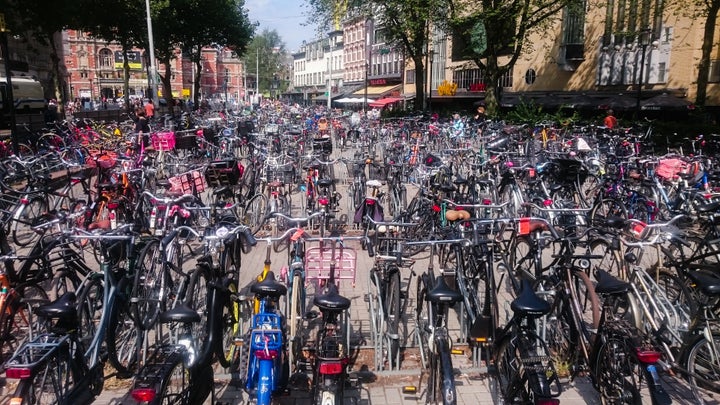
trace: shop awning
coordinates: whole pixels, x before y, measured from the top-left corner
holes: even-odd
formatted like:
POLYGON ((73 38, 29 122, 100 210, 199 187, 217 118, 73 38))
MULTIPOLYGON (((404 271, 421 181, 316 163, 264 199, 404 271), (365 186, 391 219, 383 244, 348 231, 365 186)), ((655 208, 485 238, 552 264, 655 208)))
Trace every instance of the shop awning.
POLYGON ((386 97, 388 98, 383 98, 369 103, 370 108, 371 107, 376 107, 381 108, 389 104, 403 100, 402 98, 392 97, 386 97))
MULTIPOLYGON (((381 96, 391 92, 399 90, 401 85, 389 85, 385 86, 367 86, 367 96, 381 96)), ((354 92, 352 95, 357 96, 364 96, 366 89, 364 88, 354 92)))

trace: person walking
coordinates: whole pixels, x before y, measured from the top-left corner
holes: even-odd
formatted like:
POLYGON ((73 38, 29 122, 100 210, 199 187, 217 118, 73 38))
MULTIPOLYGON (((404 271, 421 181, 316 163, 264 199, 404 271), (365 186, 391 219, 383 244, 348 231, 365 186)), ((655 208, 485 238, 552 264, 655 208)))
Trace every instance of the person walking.
POLYGON ((147 103, 145 104, 144 109, 145 115, 148 121, 152 120, 153 116, 154 118, 154 113, 155 107, 152 99, 149 99, 147 103))
POLYGON ((617 125, 617 118, 613 115, 613 111, 614 110, 610 109, 607 111, 607 115, 604 119, 604 126, 609 129, 614 129, 617 125))

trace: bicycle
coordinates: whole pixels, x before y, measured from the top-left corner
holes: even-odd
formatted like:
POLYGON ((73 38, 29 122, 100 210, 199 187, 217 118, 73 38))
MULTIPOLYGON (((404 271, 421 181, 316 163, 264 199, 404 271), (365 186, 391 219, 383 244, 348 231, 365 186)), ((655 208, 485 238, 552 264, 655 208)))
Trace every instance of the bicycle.
POLYGON ((426 403, 436 403, 441 402, 445 405, 452 405, 457 403, 457 397, 451 357, 452 349, 452 341, 449 336, 447 323, 450 308, 463 300, 462 294, 448 286, 443 275, 435 276, 434 265, 437 245, 463 244, 468 242, 464 239, 411 242, 405 242, 402 246, 431 246, 430 259, 426 272, 419 276, 417 284, 417 303, 415 316, 416 324, 415 332, 417 341, 420 347, 420 354, 423 366, 428 372, 426 398, 426 403))
MULTIPOLYGON (((122 294, 125 278, 119 275, 120 269, 113 266, 107 246, 103 246, 102 278, 89 276, 77 292, 68 292, 54 302, 40 306, 33 311, 42 318, 57 321, 49 327, 49 331, 38 336, 22 345, 6 364, 6 378, 20 379, 13 395, 17 404, 54 403, 90 404, 102 391, 103 387, 105 354, 102 342, 106 342, 108 359, 119 370, 127 371, 136 366, 135 349, 118 347, 116 343, 116 325, 123 325, 120 312, 124 310, 122 294), (88 347, 83 342, 83 337, 93 335, 88 347), (95 328, 96 311, 103 311, 95 328), (117 359, 124 353, 130 353, 131 357, 127 359, 117 359), (128 360, 124 365, 118 360, 128 360)), ((114 231, 103 234, 96 234, 76 229, 74 237, 99 240, 105 243, 115 241, 122 241, 130 255, 135 235, 131 234, 132 225, 123 225, 114 231)), ((136 335, 135 344, 140 342, 136 335)))
POLYGON ((203 283, 212 289, 206 297, 190 294, 171 309, 159 314, 160 324, 182 324, 180 331, 171 326, 170 330, 176 330, 168 343, 159 345, 138 373, 131 394, 136 400, 153 404, 167 403, 192 404, 201 403, 213 390, 213 377, 212 360, 214 355, 224 367, 228 367, 236 354, 235 338, 239 331, 240 313, 237 297, 237 280, 240 258, 236 244, 242 243, 238 238, 242 235, 245 242, 251 245, 256 243, 248 227, 240 225, 230 229, 223 223, 201 236, 189 227, 181 226, 176 230, 191 232, 198 238, 202 237, 206 245, 206 254, 199 260, 190 282, 189 291, 193 291, 203 283), (205 317, 209 321, 203 334, 197 334, 201 317, 205 317), (196 301, 206 299, 204 306, 196 301), (204 307, 206 312, 200 311, 204 307))
MULTIPOLYGON (((350 280, 354 283, 357 256, 355 250, 345 245, 346 241, 355 240, 366 241, 365 237, 332 237, 326 238, 308 238, 305 242, 318 242, 318 246, 308 248, 306 252, 306 266, 308 273, 308 279, 316 284, 317 288, 313 303, 321 312, 321 320, 313 347, 308 347, 304 341, 302 351, 309 355, 303 360, 313 371, 313 379, 312 390, 313 402, 319 405, 330 405, 344 402, 344 389, 349 376, 347 369, 351 357, 349 300, 338 293, 339 281, 345 279, 350 280)), ((312 311, 303 317, 310 322, 318 317, 317 312, 312 311)), ((366 243, 369 255, 373 255, 372 245, 366 243)))

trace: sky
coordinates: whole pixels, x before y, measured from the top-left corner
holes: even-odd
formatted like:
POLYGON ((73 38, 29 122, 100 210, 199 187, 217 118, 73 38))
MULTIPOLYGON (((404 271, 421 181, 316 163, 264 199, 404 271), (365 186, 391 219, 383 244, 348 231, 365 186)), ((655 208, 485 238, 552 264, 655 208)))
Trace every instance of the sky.
POLYGON ((277 31, 285 44, 287 50, 291 52, 299 50, 303 41, 311 41, 315 36, 315 27, 303 25, 306 21, 305 13, 308 7, 303 0, 245 0, 245 6, 248 10, 249 17, 251 21, 260 23, 256 32, 261 32, 266 28, 277 31))

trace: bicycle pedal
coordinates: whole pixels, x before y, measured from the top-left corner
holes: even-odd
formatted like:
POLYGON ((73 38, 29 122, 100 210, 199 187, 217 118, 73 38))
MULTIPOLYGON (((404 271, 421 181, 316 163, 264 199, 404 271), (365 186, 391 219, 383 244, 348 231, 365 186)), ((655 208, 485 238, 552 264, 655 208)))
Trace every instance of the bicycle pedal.
POLYGON ((417 387, 415 386, 404 386, 402 389, 403 394, 416 394, 418 391, 417 387))

